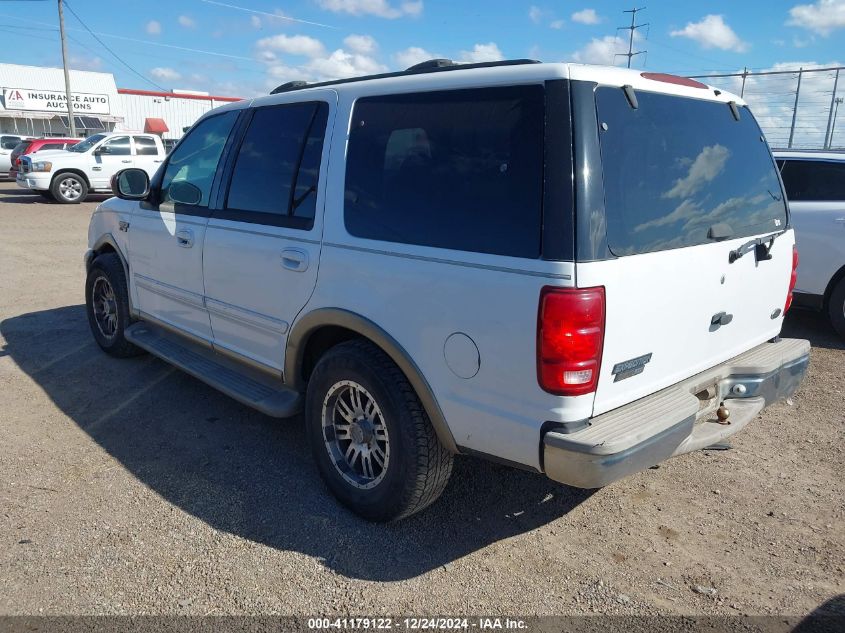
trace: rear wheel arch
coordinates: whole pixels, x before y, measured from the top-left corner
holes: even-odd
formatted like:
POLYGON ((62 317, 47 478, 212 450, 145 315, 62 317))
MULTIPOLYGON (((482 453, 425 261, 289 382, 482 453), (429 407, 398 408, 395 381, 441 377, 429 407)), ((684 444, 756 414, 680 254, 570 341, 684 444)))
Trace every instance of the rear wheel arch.
MULTIPOLYGON (((101 236, 97 241, 92 249, 87 254, 85 263, 86 273, 90 271, 90 268, 96 258, 102 255, 113 253, 117 255, 122 265, 127 286, 127 290, 130 286, 130 278, 128 262, 117 242, 110 232, 101 236)), ((137 316, 132 303, 131 291, 128 293, 128 299, 130 312, 133 316, 137 316)))
POLYGON ((422 404, 442 445, 452 453, 458 453, 457 445, 440 407, 428 382, 412 358, 394 338, 371 320, 358 314, 338 308, 320 308, 304 315, 296 322, 289 335, 286 348, 284 373, 285 381, 302 392, 307 384, 308 371, 314 367, 322 354, 341 342, 357 338, 369 340, 387 354, 407 378, 422 404))
POLYGON ((829 306, 831 295, 841 280, 845 279, 845 265, 843 265, 831 278, 826 288, 824 296, 824 309, 827 310, 829 306))

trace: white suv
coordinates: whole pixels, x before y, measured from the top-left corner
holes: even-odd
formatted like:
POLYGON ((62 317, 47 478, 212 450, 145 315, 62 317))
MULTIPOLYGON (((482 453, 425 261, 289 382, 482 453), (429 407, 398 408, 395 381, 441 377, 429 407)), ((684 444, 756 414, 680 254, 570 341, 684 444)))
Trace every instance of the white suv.
POLYGON ((809 343, 778 338, 795 277, 797 257, 777 169, 756 121, 739 98, 690 80, 612 68, 519 61, 456 66, 440 61, 385 75, 321 84, 280 86, 271 96, 227 105, 208 113, 192 127, 149 183, 143 171, 123 170, 113 181, 116 197, 100 205, 90 222, 86 296, 92 333, 104 351, 123 357, 145 349, 269 416, 288 417, 303 409, 313 456, 328 486, 343 503, 370 520, 392 520, 421 510, 437 498, 449 479, 453 453, 475 455, 530 469, 572 486, 595 488, 674 456, 705 447, 740 430, 768 404, 795 391, 807 368, 809 343))

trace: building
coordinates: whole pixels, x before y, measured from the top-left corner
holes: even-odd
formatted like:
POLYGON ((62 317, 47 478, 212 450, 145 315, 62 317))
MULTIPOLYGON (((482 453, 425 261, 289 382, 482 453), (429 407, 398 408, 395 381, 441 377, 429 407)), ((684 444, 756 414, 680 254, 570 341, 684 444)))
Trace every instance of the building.
MULTIPOLYGON (((236 97, 223 97, 188 91, 157 92, 117 88, 112 73, 70 70, 72 103, 78 136, 82 137, 104 130, 146 131, 160 134, 165 138, 176 139, 205 112, 223 103, 240 100, 236 97)), ((49 68, 0 63, 0 133, 34 136, 67 136, 69 132, 64 76, 62 68, 49 68)))

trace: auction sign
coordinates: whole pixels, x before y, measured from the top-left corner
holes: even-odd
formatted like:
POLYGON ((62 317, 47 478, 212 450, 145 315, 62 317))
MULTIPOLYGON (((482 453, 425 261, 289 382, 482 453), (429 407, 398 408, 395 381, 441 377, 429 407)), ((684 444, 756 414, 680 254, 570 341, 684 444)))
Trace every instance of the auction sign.
MULTIPOLYGON (((67 114, 67 99, 65 93, 46 90, 36 90, 20 88, 5 88, 4 93, 4 105, 7 110, 18 110, 63 113, 67 114)), ((109 96, 105 94, 75 93, 71 95, 73 114, 110 114, 109 96)))

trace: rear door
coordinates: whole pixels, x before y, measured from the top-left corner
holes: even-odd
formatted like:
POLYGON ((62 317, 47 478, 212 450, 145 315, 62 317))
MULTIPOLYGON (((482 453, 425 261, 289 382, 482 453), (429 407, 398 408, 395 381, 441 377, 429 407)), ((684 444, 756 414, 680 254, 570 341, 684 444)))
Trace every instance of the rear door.
POLYGON ((323 189, 320 178, 327 162, 328 149, 324 150, 324 137, 334 115, 337 95, 332 90, 305 95, 302 102, 253 108, 241 132, 241 140, 227 167, 229 182, 222 191, 206 233, 203 258, 206 305, 210 315, 215 348, 227 351, 273 372, 282 372, 284 345, 289 327, 310 296, 315 286, 320 255, 323 189))
POLYGON ((727 103, 638 91, 635 109, 619 87, 600 87, 595 91, 601 151, 608 257, 596 262, 578 262, 576 269, 578 287, 605 286, 607 304, 604 349, 593 413, 598 414, 659 390, 743 352, 779 334, 792 265, 794 236, 787 228, 786 205, 774 161, 759 128, 747 107, 738 107, 735 114, 727 103), (763 250, 755 250, 753 240, 767 237, 763 250))
POLYGON ((792 224, 796 232, 796 242, 801 256, 796 291, 814 295, 823 295, 834 275, 845 262, 845 160, 839 161, 812 159, 783 159, 781 173, 788 198, 792 224))
POLYGON ((164 156, 163 151, 159 149, 159 145, 153 137, 145 135, 137 135, 132 137, 135 151, 134 166, 143 169, 152 177, 155 173, 163 161, 164 156))

